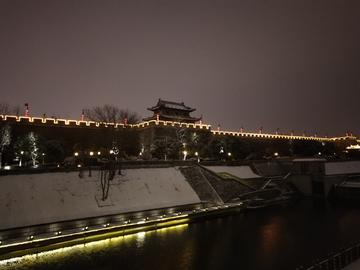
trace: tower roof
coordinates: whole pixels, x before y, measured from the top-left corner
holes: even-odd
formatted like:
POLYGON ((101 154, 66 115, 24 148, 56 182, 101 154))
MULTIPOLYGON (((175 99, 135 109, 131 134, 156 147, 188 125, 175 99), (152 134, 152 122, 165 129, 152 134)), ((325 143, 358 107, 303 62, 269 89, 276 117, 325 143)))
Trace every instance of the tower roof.
POLYGON ((196 109, 189 107, 184 104, 184 102, 179 103, 177 102, 167 101, 160 99, 159 98, 157 105, 153 107, 149 108, 147 110, 154 111, 162 107, 179 110, 191 112, 195 111, 196 109))

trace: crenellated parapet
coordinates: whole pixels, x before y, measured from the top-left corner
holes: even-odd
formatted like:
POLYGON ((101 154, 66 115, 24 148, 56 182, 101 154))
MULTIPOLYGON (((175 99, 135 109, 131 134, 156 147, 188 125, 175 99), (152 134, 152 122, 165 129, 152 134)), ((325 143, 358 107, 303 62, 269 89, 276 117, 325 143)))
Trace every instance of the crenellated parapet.
POLYGON ((134 126, 139 127, 148 127, 153 126, 164 127, 168 127, 187 128, 204 130, 211 130, 211 125, 199 124, 191 123, 177 122, 169 121, 155 120, 151 120, 145 122, 134 125, 134 126))
POLYGON ((211 131, 213 135, 228 135, 247 138, 252 138, 273 139, 284 139, 303 140, 324 141, 331 141, 340 140, 351 139, 356 140, 356 136, 331 137, 333 138, 315 137, 302 136, 286 135, 273 134, 257 133, 247 133, 241 132, 221 131, 217 131, 213 130, 211 131))
POLYGON ((111 127, 118 128, 123 128, 128 127, 132 128, 134 125, 115 123, 107 123, 91 121, 72 120, 66 119, 45 118, 35 117, 14 116, 8 115, 0 115, 1 119, 9 123, 17 124, 38 125, 36 126, 42 125, 46 126, 67 127, 71 127, 78 128, 76 127, 101 128, 111 127))
POLYGON ((12 124, 19 124, 39 126, 54 127, 82 128, 97 129, 112 127, 116 129, 140 129, 154 127, 184 128, 201 131, 202 130, 211 132, 214 135, 228 135, 245 138, 274 139, 310 140, 315 141, 333 141, 351 139, 360 142, 356 137, 352 135, 348 136, 327 138, 321 137, 286 135, 275 134, 255 133, 235 132, 229 131, 211 130, 211 125, 192 123, 177 122, 158 120, 151 120, 136 124, 110 123, 87 121, 63 119, 32 117, 5 115, 0 115, 2 121, 12 124))

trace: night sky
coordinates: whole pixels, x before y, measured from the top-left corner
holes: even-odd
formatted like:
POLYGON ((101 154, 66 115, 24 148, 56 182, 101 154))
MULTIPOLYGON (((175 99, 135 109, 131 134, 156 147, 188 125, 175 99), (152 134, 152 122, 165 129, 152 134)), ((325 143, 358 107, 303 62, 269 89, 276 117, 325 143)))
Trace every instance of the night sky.
POLYGON ((110 104, 135 111, 145 118, 153 114, 146 109, 155 105, 159 99, 181 102, 197 110, 191 114, 196 117, 203 116, 203 123, 211 125, 215 130, 220 122, 221 130, 234 131, 256 132, 263 126, 262 133, 274 133, 279 127, 279 133, 301 135, 305 131, 308 136, 342 136, 348 131, 360 137, 360 1, 323 1, 319 0, 307 1, 175 1, 104 1, 70 0, 32 1, 0 0, 0 100, 24 107, 24 103, 29 103, 30 116, 42 116, 72 119, 81 119, 81 109, 99 105, 110 104))

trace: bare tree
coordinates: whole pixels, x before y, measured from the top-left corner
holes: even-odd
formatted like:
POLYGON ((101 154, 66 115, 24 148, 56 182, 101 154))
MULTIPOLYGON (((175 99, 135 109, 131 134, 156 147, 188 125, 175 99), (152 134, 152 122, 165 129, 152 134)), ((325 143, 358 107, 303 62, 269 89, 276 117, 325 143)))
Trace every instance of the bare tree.
POLYGON ((130 124, 135 124, 139 122, 141 118, 136 112, 132 112, 128 109, 121 109, 112 105, 106 104, 102 106, 96 106, 91 109, 86 109, 84 110, 85 114, 85 117, 90 120, 97 122, 112 123, 125 123, 125 119, 127 119, 127 123, 130 124))
MULTIPOLYGON (((85 109, 84 112, 87 119, 97 122, 110 123, 118 124, 119 123, 125 123, 125 118, 127 124, 135 124, 139 122, 141 118, 136 112, 133 112, 128 109, 121 109, 112 105, 106 104, 102 106, 96 106, 91 109, 85 109)), ((121 174, 120 163, 120 157, 122 148, 127 139, 125 135, 127 129, 116 129, 110 126, 108 130, 109 138, 108 136, 109 145, 111 145, 111 152, 114 156, 115 162, 119 163, 119 174, 121 174)))
POLYGON ((0 139, 0 170, 2 167, 2 154, 4 149, 10 144, 11 138, 11 129, 10 125, 7 124, 1 128, 0 139))
POLYGON ((30 153, 33 165, 34 167, 36 164, 36 159, 38 156, 38 149, 39 151, 38 144, 38 139, 37 135, 32 132, 30 132, 28 136, 29 148, 28 148, 30 153))
POLYGON ((19 116, 20 114, 20 106, 18 105, 12 105, 9 103, 5 101, 1 101, 3 102, 0 102, 0 115, 14 115, 19 116))
POLYGON ((112 181, 115 175, 115 164, 113 163, 109 163, 101 167, 100 172, 100 179, 102 191, 102 200, 104 201, 107 199, 110 185, 110 181, 112 181))
MULTIPOLYGON (((186 127, 182 126, 176 126, 175 129, 176 138, 179 146, 179 159, 181 159, 181 155, 182 149, 185 149, 188 141, 188 130, 186 127)), ((176 121, 181 123, 182 119, 183 118, 178 118, 176 121)), ((186 158, 186 153, 184 156, 184 161, 186 158)))

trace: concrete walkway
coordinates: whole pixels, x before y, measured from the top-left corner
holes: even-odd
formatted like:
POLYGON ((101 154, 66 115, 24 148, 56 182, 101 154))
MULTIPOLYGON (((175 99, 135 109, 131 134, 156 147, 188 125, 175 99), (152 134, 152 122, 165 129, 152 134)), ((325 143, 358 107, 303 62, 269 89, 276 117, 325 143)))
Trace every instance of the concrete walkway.
POLYGON ((341 269, 343 270, 360 270, 360 260, 358 260, 356 261, 351 263, 344 268, 341 269))

